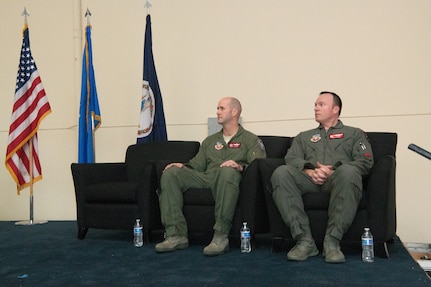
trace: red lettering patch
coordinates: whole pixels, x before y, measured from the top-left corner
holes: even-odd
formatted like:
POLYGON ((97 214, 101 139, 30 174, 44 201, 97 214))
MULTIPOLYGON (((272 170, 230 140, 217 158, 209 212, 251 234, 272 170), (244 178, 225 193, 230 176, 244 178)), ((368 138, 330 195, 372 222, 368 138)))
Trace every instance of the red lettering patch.
POLYGON ((229 148, 240 148, 241 147, 241 143, 239 142, 232 142, 230 143, 229 144, 229 148))
POLYGON ((331 139, 339 139, 344 138, 344 133, 337 133, 335 134, 330 134, 329 137, 331 139))

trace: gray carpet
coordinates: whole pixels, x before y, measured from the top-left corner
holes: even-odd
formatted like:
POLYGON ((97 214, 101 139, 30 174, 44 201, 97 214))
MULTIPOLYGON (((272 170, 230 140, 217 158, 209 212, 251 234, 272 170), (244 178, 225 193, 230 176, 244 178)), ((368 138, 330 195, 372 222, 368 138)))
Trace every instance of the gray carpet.
POLYGON ((376 258, 374 263, 362 263, 359 248, 345 249, 347 263, 334 265, 325 263, 321 254, 304 262, 287 262, 285 252, 272 253, 270 249, 270 238, 268 234, 258 238, 259 246, 249 254, 241 254, 238 247, 234 246, 224 255, 210 258, 203 256, 202 251, 204 245, 194 242, 188 249, 166 254, 157 254, 154 250, 154 243, 138 248, 133 246, 132 231, 98 230, 90 229, 85 240, 78 240, 76 221, 51 221, 46 224, 29 226, 15 226, 13 222, 2 221, 0 225, 0 286, 226 286, 431 286, 431 282, 421 268, 411 257, 397 237, 389 247, 390 259, 376 258))

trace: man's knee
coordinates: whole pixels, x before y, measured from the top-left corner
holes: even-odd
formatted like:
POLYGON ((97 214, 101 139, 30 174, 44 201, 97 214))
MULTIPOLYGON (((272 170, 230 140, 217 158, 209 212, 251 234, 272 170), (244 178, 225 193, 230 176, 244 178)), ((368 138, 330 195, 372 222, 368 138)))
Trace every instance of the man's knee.
POLYGON ((162 185, 166 182, 170 182, 172 179, 177 177, 182 171, 182 169, 174 166, 168 169, 164 170, 161 176, 161 185, 162 185))
POLYGON ((227 182, 231 182, 238 185, 241 179, 241 173, 237 170, 233 168, 227 167, 222 167, 221 169, 220 167, 218 178, 222 180, 226 180, 227 182))
POLYGON ((173 191, 181 189, 182 183, 181 177, 184 172, 184 168, 179 168, 174 166, 164 171, 163 172, 160 179, 160 189, 158 193, 159 197, 171 196, 167 194, 172 194, 173 191))
MULTIPOLYGON (((332 185, 333 187, 331 194, 336 197, 340 196, 346 199, 348 199, 352 202, 358 203, 362 196, 362 177, 359 171, 356 167, 348 165, 343 165, 336 169, 336 175, 333 179, 332 185)), ((356 209, 353 205, 352 208, 356 209)))
POLYGON ((281 181, 287 181, 292 179, 293 178, 292 169, 294 169, 295 168, 289 165, 281 165, 274 170, 270 179, 273 189, 280 184, 281 181))
POLYGON ((351 165, 341 165, 336 169, 335 173, 337 180, 338 181, 342 181, 352 183, 358 185, 362 182, 362 178, 358 168, 351 165))

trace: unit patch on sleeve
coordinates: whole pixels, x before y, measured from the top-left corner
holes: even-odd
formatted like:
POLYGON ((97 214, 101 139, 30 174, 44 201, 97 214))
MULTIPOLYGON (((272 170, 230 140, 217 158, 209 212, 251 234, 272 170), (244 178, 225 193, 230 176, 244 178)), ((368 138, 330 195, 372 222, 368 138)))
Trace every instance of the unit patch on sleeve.
POLYGON ((258 139, 258 146, 264 151, 266 151, 265 148, 263 141, 260 139, 258 139))

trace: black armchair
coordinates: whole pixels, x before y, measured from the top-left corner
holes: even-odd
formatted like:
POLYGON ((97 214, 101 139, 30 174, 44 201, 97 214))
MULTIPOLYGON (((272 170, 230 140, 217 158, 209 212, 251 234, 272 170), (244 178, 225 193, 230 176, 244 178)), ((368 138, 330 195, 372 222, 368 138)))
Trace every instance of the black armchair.
POLYGON ((126 152, 125 162, 115 163, 71 164, 72 173, 75 189, 77 213, 78 239, 84 239, 89 228, 110 229, 132 229, 136 218, 140 218, 144 231, 144 242, 150 241, 151 230, 162 229, 158 200, 156 192, 157 186, 154 164, 154 160, 169 159, 176 161, 186 162, 196 154, 200 146, 199 142, 187 141, 170 141, 166 142, 154 142, 129 146, 126 152))
MULTIPOLYGON (((367 134, 370 139, 373 150, 375 163, 369 175, 363 181, 364 185, 362 198, 359 205, 356 216, 351 226, 344 236, 342 243, 355 242, 360 241, 360 237, 364 227, 370 227, 374 237, 374 241, 377 255, 389 257, 387 246, 387 242, 392 241, 396 233, 396 214, 395 191, 396 161, 395 156, 397 141, 397 133, 368 132, 367 134)), ((270 178, 275 168, 284 163, 284 157, 276 158, 259 159, 259 166, 264 187, 269 217, 270 228, 273 240, 272 248, 274 252, 281 249, 284 239, 292 241, 291 235, 288 228, 284 223, 272 197, 272 187, 270 182, 270 178)), ((322 244, 326 228, 326 224, 328 217, 327 210, 329 203, 329 195, 326 193, 308 193, 303 196, 305 210, 309 217, 312 233, 316 243, 322 244)))

